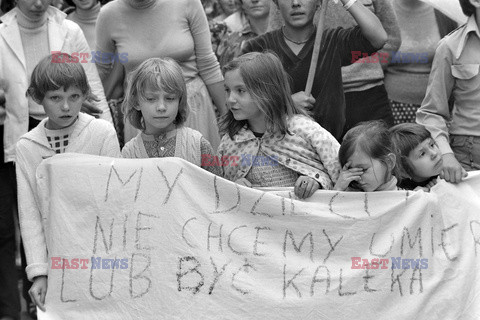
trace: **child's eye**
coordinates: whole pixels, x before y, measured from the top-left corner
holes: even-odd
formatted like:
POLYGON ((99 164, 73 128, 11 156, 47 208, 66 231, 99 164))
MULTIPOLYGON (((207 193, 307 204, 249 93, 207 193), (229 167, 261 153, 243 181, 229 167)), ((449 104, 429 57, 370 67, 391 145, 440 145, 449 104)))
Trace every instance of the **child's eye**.
POLYGON ((230 89, 228 88, 224 88, 225 92, 225 93, 229 94, 230 93, 230 89))
POLYGON ((51 96, 50 99, 57 102, 61 100, 62 99, 58 96, 51 96))
POLYGON ((168 96, 164 98, 168 101, 175 101, 176 100, 176 96, 168 96))
POLYGON ((76 100, 81 96, 78 94, 73 94, 71 97, 72 100, 76 100))
POLYGON ((243 94, 245 91, 246 90, 239 88, 241 89, 237 89, 237 91, 239 94, 243 94))
POLYGON ((156 100, 156 98, 152 97, 146 97, 146 99, 145 97, 146 101, 151 102, 156 100))
POLYGON ((423 157, 425 154, 425 153, 423 150, 421 153, 420 151, 419 157, 423 157))

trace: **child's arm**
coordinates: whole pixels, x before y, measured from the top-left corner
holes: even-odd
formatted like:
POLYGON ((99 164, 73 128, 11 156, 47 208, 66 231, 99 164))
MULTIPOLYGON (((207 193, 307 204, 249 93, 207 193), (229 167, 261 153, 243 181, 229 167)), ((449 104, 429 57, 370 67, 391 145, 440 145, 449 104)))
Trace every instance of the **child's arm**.
POLYGON ((341 170, 340 164, 338 160, 338 153, 340 145, 336 139, 326 130, 317 123, 312 120, 308 124, 304 129, 309 131, 308 138, 312 146, 316 151, 318 155, 332 182, 332 188, 338 178, 341 170))
POLYGON ((414 189, 414 191, 418 191, 423 190, 425 192, 430 192, 431 188, 437 184, 437 179, 432 179, 428 184, 423 187, 421 187, 419 186, 414 189))
POLYGON ((320 187, 320 183, 314 179, 310 177, 306 176, 300 176, 297 180, 294 187, 294 194, 301 199, 305 199, 311 197, 320 187))
POLYGON ((48 272, 48 261, 46 241, 42 221, 42 217, 36 201, 37 198, 35 193, 36 187, 36 170, 43 158, 34 155, 30 152, 31 146, 25 145, 22 139, 17 143, 16 152, 16 170, 18 194, 18 212, 22 238, 24 245, 27 262, 26 272, 27 276, 30 281, 39 276, 47 276, 48 272))
POLYGON ((450 50, 445 41, 441 40, 436 50, 433 62, 426 94, 421 106, 417 112, 416 117, 417 123, 423 125, 428 129, 438 145, 442 154, 443 162, 443 169, 440 176, 449 182, 460 182, 465 175, 465 171, 455 157, 449 143, 449 137, 447 125, 447 120, 450 116, 448 101, 452 93, 455 82, 451 69, 453 62, 452 58, 453 54, 450 50))
MULTIPOLYGON (((355 20, 361 29, 364 36, 368 39, 372 46, 378 49, 382 48, 388 39, 388 36, 381 23, 379 19, 368 9, 361 3, 362 2, 358 0, 353 3, 348 10, 355 20)), ((354 0, 340 0, 344 5, 354 0)))

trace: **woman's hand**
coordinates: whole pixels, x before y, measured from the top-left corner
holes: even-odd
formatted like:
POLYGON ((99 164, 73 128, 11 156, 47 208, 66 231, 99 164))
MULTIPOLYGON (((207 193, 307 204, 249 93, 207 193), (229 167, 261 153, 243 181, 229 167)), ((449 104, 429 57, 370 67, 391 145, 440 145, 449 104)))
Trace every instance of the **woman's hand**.
POLYGON ((252 187, 252 183, 245 178, 241 178, 237 180, 236 179, 235 183, 248 187, 252 187))
POLYGON ((46 311, 45 304, 45 299, 47 291, 47 276, 39 276, 35 277, 32 285, 29 291, 28 292, 33 302, 44 312, 46 311))
POLYGON ((305 199, 308 198, 313 195, 314 192, 320 188, 320 186, 318 182, 314 179, 310 177, 306 176, 300 176, 297 180, 294 187, 294 192, 297 197, 301 199, 305 199))
POLYGON ((345 191, 348 187, 352 181, 359 181, 361 178, 362 173, 363 175, 363 169, 361 168, 350 168, 351 163, 347 162, 343 167, 341 171, 338 179, 336 183, 335 182, 334 190, 343 191, 345 191))

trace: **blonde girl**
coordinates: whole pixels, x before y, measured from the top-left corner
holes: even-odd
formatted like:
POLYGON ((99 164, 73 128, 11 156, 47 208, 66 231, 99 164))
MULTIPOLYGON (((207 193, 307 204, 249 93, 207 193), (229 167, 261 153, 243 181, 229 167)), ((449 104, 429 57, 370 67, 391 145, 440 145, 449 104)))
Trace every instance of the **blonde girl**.
MULTIPOLYGON (((125 100, 123 105, 125 117, 125 121, 129 121, 134 127, 141 130, 139 134, 125 145, 121 152, 124 158, 178 157, 182 158, 198 166, 202 165, 202 155, 213 155, 213 150, 209 142, 197 131, 183 125, 187 118, 188 110, 186 86, 181 68, 172 58, 150 58, 145 61, 134 70, 129 78, 125 100)), ((219 169, 214 166, 202 167, 212 173, 218 173, 219 169)))

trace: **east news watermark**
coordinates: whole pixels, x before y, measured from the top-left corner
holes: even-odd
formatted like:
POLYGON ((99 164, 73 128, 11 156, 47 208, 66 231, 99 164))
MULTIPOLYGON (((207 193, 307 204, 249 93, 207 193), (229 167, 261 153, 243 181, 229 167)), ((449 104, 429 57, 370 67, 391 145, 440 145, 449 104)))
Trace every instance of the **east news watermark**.
POLYGON ((391 257, 391 259, 385 258, 380 259, 378 258, 369 259, 358 257, 351 257, 351 263, 352 261, 351 269, 400 269, 404 270, 411 269, 428 269, 428 258, 413 259, 409 259, 400 257, 391 257), (391 262, 391 268, 390 265, 390 260, 391 262))
POLYGON ((263 167, 270 166, 275 167, 279 164, 278 160, 278 156, 260 156, 248 154, 243 154, 239 156, 218 156, 207 154, 201 154, 201 166, 204 167, 215 166, 224 167, 228 166, 257 167, 263 167))
POLYGON ((128 269, 128 258, 118 259, 117 258, 113 259, 107 258, 97 257, 93 257, 89 258, 70 258, 70 259, 59 257, 51 257, 51 269, 128 269))
POLYGON ((417 53, 411 52, 404 52, 398 51, 390 53, 388 52, 376 52, 370 55, 367 53, 359 51, 352 51, 351 54, 352 56, 351 63, 380 63, 403 64, 401 63, 407 64, 414 63, 425 64, 429 63, 429 52, 421 52, 417 53))
POLYGON ((109 64, 119 62, 123 64, 128 62, 128 53, 102 53, 101 51, 81 52, 74 52, 70 54, 59 51, 51 51, 52 57, 51 63, 94 63, 109 64))

